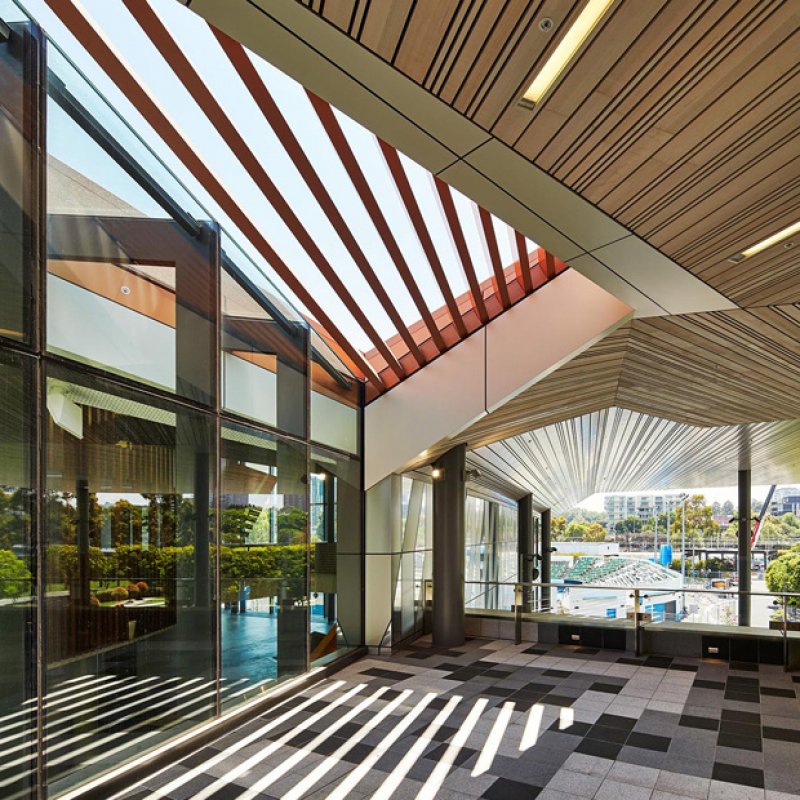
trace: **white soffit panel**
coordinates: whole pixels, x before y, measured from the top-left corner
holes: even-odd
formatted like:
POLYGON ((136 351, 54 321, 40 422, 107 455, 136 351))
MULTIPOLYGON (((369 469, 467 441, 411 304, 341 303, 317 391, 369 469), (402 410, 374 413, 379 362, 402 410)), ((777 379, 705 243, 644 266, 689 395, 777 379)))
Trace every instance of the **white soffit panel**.
POLYGON ((364 468, 366 489, 388 475, 398 471, 433 445, 467 427, 485 413, 485 327, 415 373, 367 406, 364 415, 365 438, 364 468))
POLYGON ((464 159, 483 174, 491 177, 496 184, 571 240, 581 250, 588 251, 630 235, 630 231, 501 142, 494 139, 478 148, 464 159))
POLYGON ((615 272, 625 279, 645 289, 648 295, 672 314, 680 314, 719 310, 729 310, 737 308, 735 304, 638 237, 632 235, 592 251, 591 255, 604 264, 612 265, 615 272))
POLYGON ((573 270, 568 270, 489 323, 484 328, 415 373, 411 377, 368 405, 365 410, 365 487, 370 487, 390 473, 402 471, 410 463, 424 461, 426 452, 464 429, 593 344, 616 327, 631 318, 633 309, 573 270))
POLYGON ((496 319, 486 327, 487 369, 486 410, 492 412, 518 394, 543 378, 631 318, 633 309, 574 270, 568 270, 496 319))

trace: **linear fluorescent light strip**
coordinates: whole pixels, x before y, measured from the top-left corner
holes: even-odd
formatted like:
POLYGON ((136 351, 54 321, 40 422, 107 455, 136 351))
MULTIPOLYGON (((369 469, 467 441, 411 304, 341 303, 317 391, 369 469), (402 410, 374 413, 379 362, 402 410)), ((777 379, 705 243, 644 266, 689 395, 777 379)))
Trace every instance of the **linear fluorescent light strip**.
POLYGON ((741 255, 746 258, 756 254, 789 237, 796 233, 800 233, 800 220, 776 233, 756 244, 742 251, 741 255))
POLYGON ((521 103, 530 107, 540 102, 555 81, 583 44, 614 1, 615 0, 588 0, 584 8, 545 63, 523 96, 521 103))

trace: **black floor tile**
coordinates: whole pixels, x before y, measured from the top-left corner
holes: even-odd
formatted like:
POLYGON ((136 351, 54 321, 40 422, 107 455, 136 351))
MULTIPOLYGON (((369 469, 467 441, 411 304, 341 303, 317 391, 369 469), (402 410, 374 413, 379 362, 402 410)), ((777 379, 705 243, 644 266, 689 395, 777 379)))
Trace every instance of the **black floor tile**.
POLYGON ((640 666, 644 664, 644 659, 639 659, 627 657, 621 657, 617 659, 616 663, 621 664, 629 665, 640 666))
POLYGON ((631 731, 637 721, 631 718, 605 713, 597 719, 596 724, 631 731))
POLYGON ((719 729, 721 733, 743 736, 760 739, 761 737, 761 727, 757 724, 742 722, 725 719, 721 721, 719 729))
POLYGON ((720 723, 720 721, 716 719, 703 717, 698 717, 690 715, 682 715, 679 721, 679 725, 693 728, 711 730, 718 730, 720 723))
POLYGON ((211 757, 218 755, 218 752, 210 748, 203 748, 192 754, 179 762, 179 765, 189 770, 206 763, 211 757))
POLYGON ((763 726, 763 738, 800 743, 800 731, 786 728, 779 728, 767 726, 763 726))
POLYGON ((727 747, 758 752, 762 752, 762 741, 760 737, 756 738, 728 733, 720 732, 717 744, 720 747, 727 747))
POLYGON ((624 744, 630 735, 630 731, 618 728, 594 724, 586 735, 586 739, 595 739, 607 742, 615 743, 620 745, 624 744))
POLYGON ((694 672, 698 671, 698 665, 676 664, 674 663, 670 665, 669 669, 673 670, 694 672))
POLYGON ((600 652, 599 648, 585 647, 579 647, 575 649, 575 653, 585 655, 595 655, 600 652))
POLYGON ((758 692, 739 692, 728 689, 724 695, 724 699, 740 702, 755 703, 760 703, 760 698, 758 692))
MULTIPOLYGON (((209 800, 235 800, 247 791, 245 787, 232 783, 226 783, 209 796, 209 800)), ((259 798, 265 798, 267 795, 259 795, 259 798)))
POLYGON ((668 668, 671 664, 673 660, 672 657, 651 655, 645 659, 644 666, 648 667, 663 668, 668 668))
POLYGON ((432 667, 432 669, 444 671, 451 672, 462 670, 465 666, 464 664, 458 664, 450 662, 444 662, 437 666, 432 667))
POLYGON ((626 743, 629 746, 637 747, 645 749, 663 752, 667 752, 671 742, 671 738, 640 732, 632 732, 626 743))
POLYGON ((427 706, 428 709, 436 710, 440 710, 446 706, 448 702, 448 699, 444 697, 435 697, 427 706))
POLYGON ((574 673, 568 671, 553 669, 547 669, 542 673, 546 676, 558 678, 565 678, 570 676, 574 673))
POLYGON ((560 727, 562 723, 558 719, 550 725, 549 730, 555 732, 584 737, 589 732, 592 727, 590 724, 582 722, 574 722, 566 727, 560 727))
POLYGON ((532 800, 538 796, 541 792, 541 787, 532 786, 532 785, 503 778, 499 778, 480 796, 489 800, 532 800))
POLYGON ((543 703, 553 706, 564 707, 570 707, 575 702, 577 698, 554 694, 547 694, 542 700, 543 703))
POLYGON ((742 722, 750 724, 759 725, 761 724, 761 717, 759 713, 742 711, 727 709, 722 709, 721 719, 725 721, 742 722))
POLYGON ((409 673, 392 670, 376 668, 371 668, 359 673, 373 677, 379 677, 391 679, 397 681, 402 681, 415 676, 414 673, 409 673))
POLYGON ((597 739, 584 738, 577 747, 574 752, 595 756, 612 760, 616 758, 622 748, 622 744, 609 742, 597 739))
POLYGON ((761 695, 780 697, 796 699, 796 695, 793 690, 770 687, 761 687, 760 690, 761 695))
POLYGON ((727 682, 729 686, 735 685, 739 686, 757 688, 759 684, 759 679, 740 676, 734 676, 732 675, 728 677, 727 682))
POLYGON ((621 691, 622 686, 620 686, 603 682, 595 682, 590 686, 590 690, 608 693, 617 694, 621 691))
POLYGON ((757 672, 759 668, 757 664, 746 662, 737 662, 731 661, 729 668, 732 670, 744 671, 757 672))
POLYGON ((712 779, 720 781, 725 781, 758 788, 764 788, 764 777, 763 770, 716 762, 713 768, 712 779))
POLYGON ((719 690, 725 690, 725 683, 716 681, 701 679, 697 678, 693 683, 693 687, 700 688, 719 690))

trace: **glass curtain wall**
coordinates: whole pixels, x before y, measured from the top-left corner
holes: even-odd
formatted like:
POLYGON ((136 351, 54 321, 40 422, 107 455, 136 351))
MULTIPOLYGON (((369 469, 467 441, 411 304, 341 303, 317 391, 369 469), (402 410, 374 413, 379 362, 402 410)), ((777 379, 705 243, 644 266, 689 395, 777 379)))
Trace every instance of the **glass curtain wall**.
POLYGON ((518 545, 517 536, 518 526, 517 507, 500 502, 468 494, 466 504, 465 527, 465 607, 477 609, 501 609, 510 610, 514 602, 514 587, 496 585, 517 581, 518 569, 518 545))
POLYGON ((270 284, 261 267, 218 225, 51 42, 8 0, 0 0, 0 19, 12 22, 7 40, 0 34, 0 797, 13 799, 58 794, 307 669, 310 663, 337 657, 363 642, 361 440, 362 387, 332 349, 270 284), (47 207, 40 202, 39 186, 46 187, 47 207))

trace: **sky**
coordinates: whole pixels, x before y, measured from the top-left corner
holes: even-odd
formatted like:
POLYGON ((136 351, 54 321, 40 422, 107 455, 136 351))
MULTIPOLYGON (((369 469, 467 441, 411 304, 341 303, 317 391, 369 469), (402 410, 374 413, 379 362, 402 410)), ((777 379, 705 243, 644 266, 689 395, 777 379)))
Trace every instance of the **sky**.
MULTIPOLYGON (((81 4, 102 34, 229 191, 284 260, 352 343, 366 352, 372 344, 263 195, 120 0, 81 0, 81 4)), ((397 332, 310 191, 203 20, 175 0, 149 0, 154 9, 242 135, 384 340, 397 332)), ((417 321, 420 315, 301 86, 258 57, 253 62, 362 248, 406 325, 417 321)), ((382 207, 429 308, 437 309, 445 303, 374 136, 343 114, 335 113, 382 207)), ((43 0, 24 0, 25 7, 163 160, 228 230, 234 226, 64 27, 43 0)), ((402 161, 455 295, 467 290, 467 282, 428 172, 403 156, 402 161)), ((62 143, 55 155, 108 187, 108 166, 85 146, 74 147, 75 136, 62 129, 52 129, 51 140, 62 143)), ((456 191, 453 197, 480 281, 491 275, 491 265, 479 227, 475 204, 456 191)), ((498 219, 493 220, 503 264, 515 262, 510 228, 498 219)), ((119 193, 132 205, 151 214, 153 204, 120 175, 119 193)), ((296 297, 253 248, 241 242, 285 297, 302 309, 296 297)), ((0 0, 0 16, 9 16, 10 0, 0 0)))

